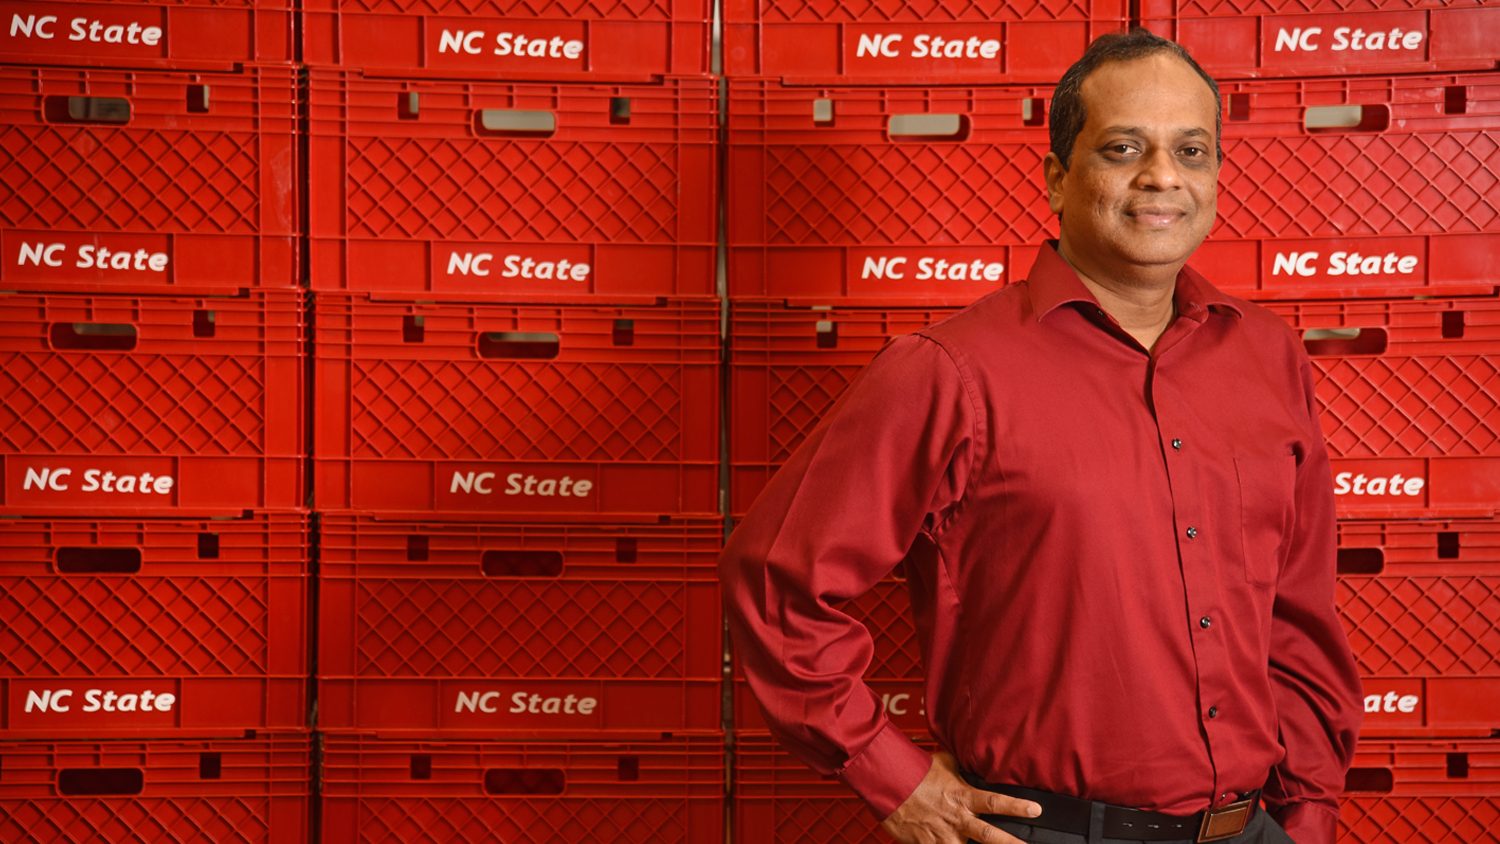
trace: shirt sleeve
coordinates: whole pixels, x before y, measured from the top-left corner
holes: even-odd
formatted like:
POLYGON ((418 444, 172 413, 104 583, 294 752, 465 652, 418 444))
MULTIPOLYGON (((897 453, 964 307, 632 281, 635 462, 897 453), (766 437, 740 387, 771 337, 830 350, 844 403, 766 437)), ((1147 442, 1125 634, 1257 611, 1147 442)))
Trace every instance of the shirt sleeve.
POLYGON ((1340 796, 1354 751, 1362 715, 1362 695, 1357 667, 1335 605, 1336 521, 1330 464, 1318 417, 1311 366, 1298 343, 1299 379, 1306 401, 1307 447, 1299 457, 1296 479, 1294 525, 1278 581, 1272 617, 1269 670, 1285 758, 1273 769, 1263 793, 1273 816, 1299 844, 1335 844, 1340 796))
POLYGON ((958 502, 968 477, 976 418, 970 396, 955 362, 935 340, 911 334, 887 344, 767 486, 731 535, 719 563, 728 617, 739 663, 772 731, 784 746, 822 774, 837 774, 883 819, 903 803, 929 770, 931 756, 890 723, 879 698, 862 678, 873 656, 872 636, 839 606, 866 591, 896 568, 920 532, 937 533, 958 502))

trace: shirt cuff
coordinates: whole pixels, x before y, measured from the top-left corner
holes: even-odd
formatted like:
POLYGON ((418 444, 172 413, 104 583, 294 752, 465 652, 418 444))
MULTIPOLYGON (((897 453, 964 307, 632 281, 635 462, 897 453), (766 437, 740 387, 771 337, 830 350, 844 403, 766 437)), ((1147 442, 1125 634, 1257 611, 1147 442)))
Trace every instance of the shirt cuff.
POLYGON ((895 811, 916 789, 931 767, 932 757, 889 721, 866 747, 848 761, 838 775, 870 808, 882 820, 895 811))
POLYGON ((1297 844, 1335 844, 1339 812, 1323 804, 1308 802, 1294 802, 1281 807, 1271 812, 1272 818, 1277 821, 1297 844))

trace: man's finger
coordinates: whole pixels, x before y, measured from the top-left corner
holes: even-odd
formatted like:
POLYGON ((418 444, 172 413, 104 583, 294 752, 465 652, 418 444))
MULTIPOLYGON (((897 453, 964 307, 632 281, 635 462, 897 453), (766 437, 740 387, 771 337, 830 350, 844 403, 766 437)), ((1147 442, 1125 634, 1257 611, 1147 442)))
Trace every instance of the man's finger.
POLYGON ((1041 814, 1041 806, 1033 802, 979 789, 972 789, 969 804, 972 811, 976 814, 1006 815, 1022 818, 1034 818, 1041 814))
POLYGON ((967 836, 968 840, 982 844, 1025 844, 1021 840, 992 825, 988 824, 977 818, 971 817, 961 824, 960 830, 967 836))

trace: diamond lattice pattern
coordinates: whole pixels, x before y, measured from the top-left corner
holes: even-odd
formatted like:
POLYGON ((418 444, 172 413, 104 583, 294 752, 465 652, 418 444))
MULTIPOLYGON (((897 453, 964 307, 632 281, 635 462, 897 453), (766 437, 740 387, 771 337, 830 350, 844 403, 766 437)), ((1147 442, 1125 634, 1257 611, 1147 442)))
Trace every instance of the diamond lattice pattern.
POLYGON ((923 145, 776 146, 765 149, 767 175, 764 195, 767 237, 770 244, 957 243, 983 245, 1032 243, 1044 237, 1053 219, 1037 177, 1043 151, 1033 146, 923 145))
POLYGON ((1369 797, 1347 796, 1340 800, 1339 840, 1351 842, 1389 842, 1393 844, 1477 844, 1500 842, 1500 796, 1477 796, 1369 797))
POLYGON ((778 366, 769 370, 770 392, 769 456, 772 463, 784 463, 805 439, 860 370, 856 367, 822 367, 778 366))
POLYGON ((575 582, 564 585, 512 582, 501 584, 446 580, 360 580, 357 587, 358 673, 362 676, 483 676, 676 678, 684 676, 686 615, 684 584, 665 582, 575 582))
POLYGON ((1223 238, 1332 237, 1363 235, 1432 234, 1495 231, 1500 225, 1500 134, 1476 133, 1371 133, 1316 137, 1259 138, 1225 142, 1226 159, 1220 182, 1219 220, 1214 235, 1223 238))
POLYGON ((879 679, 919 679, 924 676, 920 658, 920 647, 915 626, 911 616, 909 594, 905 582, 884 582, 852 601, 847 611, 867 627, 874 641, 874 656, 866 675, 879 679))
POLYGON ((669 461, 681 458, 681 377, 677 366, 561 363, 552 364, 390 361, 357 361, 351 385, 354 457, 461 459, 669 461))
POLYGON ((1320 376, 1316 391, 1330 452, 1338 457, 1391 457, 1480 456, 1500 454, 1500 367, 1493 356, 1423 356, 1403 357, 1321 357, 1313 360, 1320 376))
POLYGON ((9 676, 85 674, 166 675, 263 675, 267 672, 269 617, 265 579, 238 577, 164 578, 96 576, 0 578, 0 671, 9 676))
POLYGON ((538 800, 514 799, 425 799, 420 801, 371 798, 359 800, 359 831, 363 844, 401 844, 421 840, 451 842, 455 844, 490 844, 499 840, 511 844, 552 844, 593 841, 627 844, 669 844, 687 841, 689 808, 683 800, 579 798, 561 798, 538 800))
POLYGON ((447 15, 500 18, 617 18, 623 20, 666 20, 671 18, 671 5, 664 0, 556 0, 547 3, 534 0, 417 0, 343 0, 340 10, 349 11, 357 10, 389 13, 447 15))
POLYGON ((667 145, 423 139, 401 138, 359 138, 348 143, 348 228, 350 236, 672 243, 676 229, 679 184, 674 145, 667 145))
POLYGON ((1086 0, 767 0, 761 5, 760 18, 767 23, 793 21, 805 23, 894 21, 908 22, 970 21, 977 22, 1032 20, 1086 20, 1090 18, 1092 4, 1086 0))
POLYGON ((0 127, 0 223, 9 227, 108 230, 139 232, 186 231, 197 233, 255 234, 259 217, 257 142, 252 133, 194 132, 163 132, 112 128, 104 130, 78 126, 9 126, 0 127))
POLYGON ((884 840, 875 833, 875 824, 868 812, 857 799, 807 799, 785 798, 775 801, 775 814, 776 841, 789 842, 818 842, 822 844, 869 844, 884 840))
POLYGON ((96 799, 72 797, 66 799, 0 800, 0 841, 82 842, 87 841, 213 841, 271 841, 271 801, 266 798, 128 798, 96 799))
POLYGON ((252 356, 99 355, 71 353, 0 355, 0 442, 7 451, 25 453, 84 451, 95 454, 130 454, 184 452, 200 455, 260 454, 264 452, 264 382, 262 360, 252 356))
POLYGON ((1338 580, 1338 605, 1363 676, 1492 676, 1500 672, 1500 577, 1432 577, 1345 577, 1338 580))
POLYGON ((1295 14, 1304 13, 1371 12, 1416 9, 1455 7, 1480 5, 1485 0, 1177 0, 1178 15, 1192 17, 1295 14))

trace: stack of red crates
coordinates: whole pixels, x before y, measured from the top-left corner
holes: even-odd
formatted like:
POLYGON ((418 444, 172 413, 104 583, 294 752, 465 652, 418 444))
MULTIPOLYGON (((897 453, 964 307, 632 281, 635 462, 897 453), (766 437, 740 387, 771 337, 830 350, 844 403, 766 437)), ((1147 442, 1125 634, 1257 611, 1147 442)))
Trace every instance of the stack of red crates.
POLYGON ((297 274, 296 89, 290 3, 24 2, 6 4, 0 57, 0 239, 0 672, 0 841, 61 841, 212 837, 218 840, 294 842, 308 840, 312 782, 308 671, 309 517, 305 504, 304 334, 297 274))
POLYGON ((722 613, 713 562, 723 537, 719 497, 720 307, 715 278, 717 207, 717 82, 709 73, 709 0, 656 0, 637 4, 478 2, 304 2, 303 57, 308 67, 309 279, 312 292, 314 498, 319 524, 317 727, 323 744, 321 833, 324 841, 583 840, 698 843, 723 837, 722 613))
MULTIPOLYGON (((1400 10, 1374 15, 1355 3, 1272 0, 1145 0, 1134 22, 1181 40, 1222 84, 1225 123, 1219 224, 1192 263, 1227 291, 1264 302, 1305 335, 1315 365, 1340 506, 1339 605, 1365 679, 1367 722, 1343 808, 1342 841, 1494 841, 1500 796, 1491 770, 1500 748, 1488 739, 1500 724, 1500 407, 1500 204, 1500 76, 1492 71, 1500 11, 1477 1, 1400 3, 1400 10)), ((1041 239, 1055 231, 1040 180, 1051 86, 1092 35, 1124 27, 1125 10, 1092 5, 1087 23, 1055 10, 990 60, 971 62, 964 46, 945 61, 918 61, 917 37, 926 35, 924 54, 970 6, 928 12, 840 7, 825 21, 826 6, 726 5, 730 337, 729 442, 731 514, 740 514, 885 340, 920 327, 1025 272, 1041 239), (1022 50, 1046 58, 1028 68, 1022 50)), ((874 821, 847 793, 774 748, 754 701, 736 671, 734 828, 752 840, 879 840, 874 821)), ((868 679, 897 723, 916 734, 925 729, 920 662, 903 583, 892 579, 855 603, 877 641, 868 679)), ((988 35, 1026 26, 1002 11, 988 35)))

